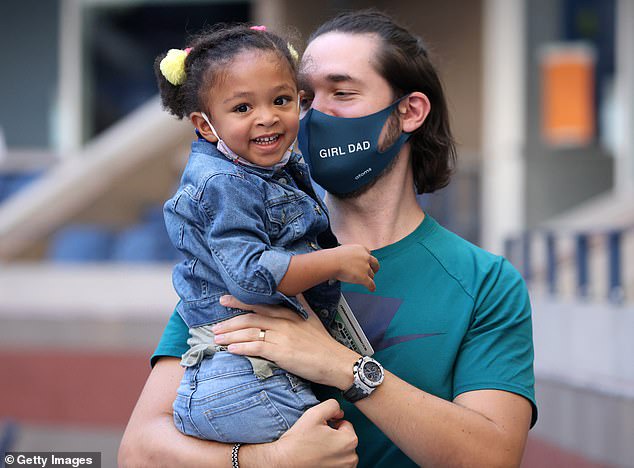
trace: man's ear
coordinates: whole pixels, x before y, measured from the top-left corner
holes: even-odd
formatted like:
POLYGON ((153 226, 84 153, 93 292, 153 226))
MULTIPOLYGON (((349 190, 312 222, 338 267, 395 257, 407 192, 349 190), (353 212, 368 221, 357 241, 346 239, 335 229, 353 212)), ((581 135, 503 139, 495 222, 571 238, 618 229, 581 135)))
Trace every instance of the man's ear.
POLYGON ((428 97, 424 94, 420 92, 412 92, 398 104, 398 111, 400 115, 402 124, 402 130, 405 132, 412 132, 418 129, 423 123, 427 117, 431 109, 431 106, 428 97))
POLYGON ((211 130, 210 126, 204 118, 201 112, 192 112, 189 116, 192 123, 203 137, 209 142, 214 143, 218 141, 218 140, 211 130))

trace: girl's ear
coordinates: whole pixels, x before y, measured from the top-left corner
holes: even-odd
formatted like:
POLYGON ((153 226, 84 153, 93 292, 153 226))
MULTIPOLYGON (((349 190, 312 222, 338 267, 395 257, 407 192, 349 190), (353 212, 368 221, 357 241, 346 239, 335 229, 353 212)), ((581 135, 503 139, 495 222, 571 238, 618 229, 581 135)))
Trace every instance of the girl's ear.
POLYGON ((215 144, 218 140, 212 131, 209 125, 200 112, 192 112, 189 116, 192 123, 196 128, 201 135, 208 141, 215 144))
POLYGON ((398 111, 400 115, 402 124, 402 128, 404 132, 412 132, 419 128, 423 123, 431 110, 431 106, 429 100, 426 95, 420 92, 412 92, 409 96, 402 100, 398 105, 398 111))

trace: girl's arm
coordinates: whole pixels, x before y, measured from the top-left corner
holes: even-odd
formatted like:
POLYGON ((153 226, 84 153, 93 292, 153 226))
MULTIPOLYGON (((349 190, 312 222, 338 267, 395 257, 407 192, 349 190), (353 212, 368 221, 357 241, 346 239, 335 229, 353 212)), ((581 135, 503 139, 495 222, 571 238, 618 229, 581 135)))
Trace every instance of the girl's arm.
POLYGON ((320 283, 333 279, 363 285, 371 291, 375 291, 374 275, 379 269, 378 261, 370 253, 368 249, 360 245, 343 245, 335 248, 316 251, 292 256, 287 270, 279 284, 277 290, 288 296, 294 296, 320 283))

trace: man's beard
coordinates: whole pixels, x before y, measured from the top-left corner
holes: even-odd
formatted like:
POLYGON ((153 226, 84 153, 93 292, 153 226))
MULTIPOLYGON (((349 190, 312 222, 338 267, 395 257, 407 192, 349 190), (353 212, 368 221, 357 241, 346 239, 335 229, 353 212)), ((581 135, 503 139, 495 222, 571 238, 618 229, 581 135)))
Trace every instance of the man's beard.
MULTIPOLYGON (((346 193, 327 192, 332 196, 341 200, 357 198, 367 192, 376 185, 376 183, 392 171, 396 165, 399 156, 395 156, 390 162, 380 173, 377 177, 367 184, 353 191, 346 193)), ((379 146, 379 151, 384 151, 397 141, 400 136, 401 132, 400 124, 398 116, 398 110, 395 109, 394 113, 390 115, 386 123, 385 136, 379 146)))

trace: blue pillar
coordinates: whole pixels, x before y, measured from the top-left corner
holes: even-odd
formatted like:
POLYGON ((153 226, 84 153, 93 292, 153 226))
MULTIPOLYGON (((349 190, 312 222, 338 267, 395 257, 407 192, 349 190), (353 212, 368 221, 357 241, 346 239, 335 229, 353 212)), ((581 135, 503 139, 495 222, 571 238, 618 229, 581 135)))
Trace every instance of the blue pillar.
POLYGON ((589 280, 588 263, 588 235, 583 233, 576 234, 576 252, 577 286, 577 292, 580 297, 587 297, 588 295, 589 280))
POLYGON ((557 281, 557 265, 556 242, 556 235, 552 232, 547 232, 545 237, 546 247, 547 282, 548 290, 551 295, 555 295, 557 291, 556 283, 557 281))
POLYGON ((504 257, 512 263, 512 264, 517 265, 517 264, 514 257, 514 239, 510 237, 507 237, 504 241, 504 257))
POLYGON ((617 303, 621 303, 623 300, 621 261, 621 247, 622 231, 613 231, 608 234, 607 240, 608 242, 608 270, 609 274, 608 295, 608 299, 612 302, 617 303))

